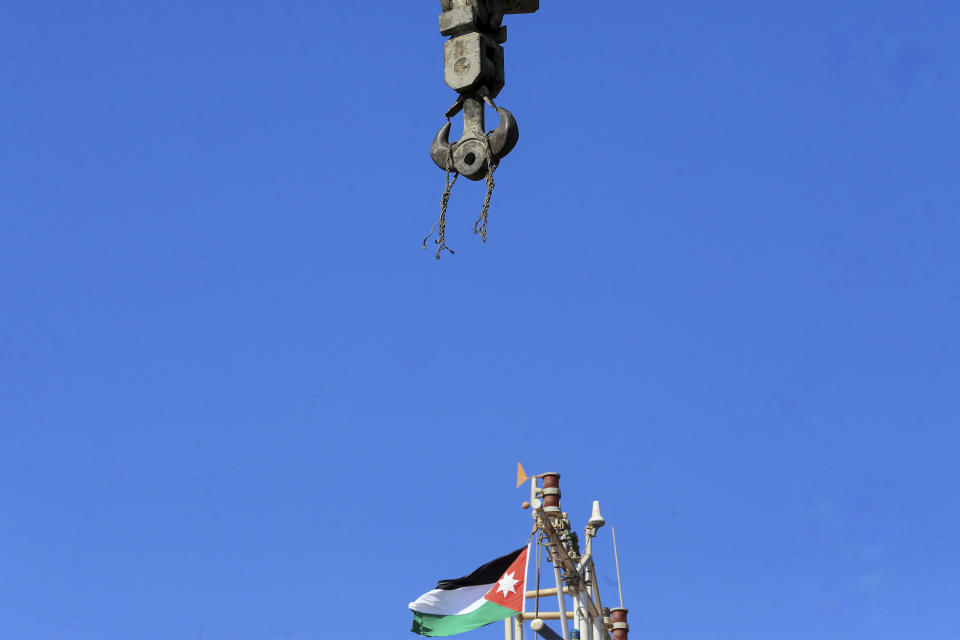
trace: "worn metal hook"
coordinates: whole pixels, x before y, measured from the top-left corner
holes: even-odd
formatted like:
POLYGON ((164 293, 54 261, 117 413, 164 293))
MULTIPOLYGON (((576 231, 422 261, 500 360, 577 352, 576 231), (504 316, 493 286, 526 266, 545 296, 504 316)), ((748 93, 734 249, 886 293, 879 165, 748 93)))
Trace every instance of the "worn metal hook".
POLYGON ((430 154, 436 165, 445 171, 449 168, 456 171, 471 180, 478 181, 485 177, 490 166, 495 165, 515 147, 519 139, 519 129, 514 116, 506 109, 495 105, 488 100, 498 113, 500 121, 496 129, 485 134, 485 108, 483 99, 477 96, 464 97, 462 106, 464 114, 464 132, 459 141, 450 144, 449 137, 451 126, 449 121, 442 127, 431 144, 430 154), (448 168, 452 148, 453 166, 448 168))

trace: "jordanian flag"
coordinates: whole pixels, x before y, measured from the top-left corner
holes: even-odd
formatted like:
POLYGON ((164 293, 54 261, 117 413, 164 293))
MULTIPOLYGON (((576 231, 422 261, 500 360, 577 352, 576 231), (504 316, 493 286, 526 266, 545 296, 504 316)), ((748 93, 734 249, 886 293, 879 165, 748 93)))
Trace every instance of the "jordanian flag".
POLYGON ((426 636, 446 636, 465 632, 517 614, 523 611, 528 546, 486 563, 465 577, 439 581, 436 587, 408 605, 413 612, 413 625, 411 631, 426 636))

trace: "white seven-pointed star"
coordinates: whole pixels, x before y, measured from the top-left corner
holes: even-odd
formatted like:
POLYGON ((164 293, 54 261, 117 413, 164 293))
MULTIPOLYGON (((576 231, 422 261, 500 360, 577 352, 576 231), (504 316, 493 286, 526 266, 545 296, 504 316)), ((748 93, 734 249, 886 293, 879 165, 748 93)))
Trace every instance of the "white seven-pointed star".
POLYGON ((504 597, 507 597, 508 593, 515 593, 515 586, 519 581, 514 578, 515 572, 510 572, 509 574, 505 574, 498 582, 497 592, 502 592, 504 597))

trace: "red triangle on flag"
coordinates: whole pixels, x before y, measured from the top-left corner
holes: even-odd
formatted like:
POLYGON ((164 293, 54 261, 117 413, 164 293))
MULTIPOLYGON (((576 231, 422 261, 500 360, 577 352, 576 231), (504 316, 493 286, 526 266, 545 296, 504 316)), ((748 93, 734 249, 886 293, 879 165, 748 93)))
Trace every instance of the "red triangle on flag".
POLYGON ((518 555, 518 556, 488 592, 483 596, 486 600, 518 612, 522 611, 525 598, 525 589, 526 583, 525 579, 529 546, 518 555))

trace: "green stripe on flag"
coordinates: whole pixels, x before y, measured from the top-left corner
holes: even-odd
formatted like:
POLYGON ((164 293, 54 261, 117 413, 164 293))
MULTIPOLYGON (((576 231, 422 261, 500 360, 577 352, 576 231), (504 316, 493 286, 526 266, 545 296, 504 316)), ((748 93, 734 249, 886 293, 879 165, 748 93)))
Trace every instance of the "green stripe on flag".
POLYGON ((413 612, 414 619, 411 631, 424 636, 448 636, 472 630, 517 614, 518 612, 491 602, 487 601, 475 610, 469 613, 457 615, 436 615, 413 612))

